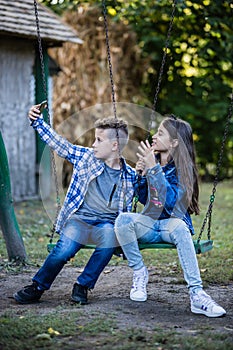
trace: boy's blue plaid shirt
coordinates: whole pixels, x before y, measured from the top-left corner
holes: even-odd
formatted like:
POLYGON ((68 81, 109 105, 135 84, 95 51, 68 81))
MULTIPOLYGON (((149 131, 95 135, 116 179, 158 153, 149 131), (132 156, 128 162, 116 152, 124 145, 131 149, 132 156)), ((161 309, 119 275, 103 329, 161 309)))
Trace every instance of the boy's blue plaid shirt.
MULTIPOLYGON (((71 181, 62 207, 57 219, 56 226, 56 231, 60 232, 67 219, 79 208, 83 201, 90 181, 101 174, 104 169, 104 163, 96 158, 92 148, 90 148, 74 145, 56 133, 41 117, 32 123, 33 128, 37 131, 41 139, 53 149, 59 156, 64 158, 73 164, 73 172, 71 181)), ((137 182, 137 176, 135 170, 128 166, 123 159, 123 164, 119 189, 119 205, 118 209, 119 213, 125 211, 131 211, 134 192, 134 187, 137 182)))

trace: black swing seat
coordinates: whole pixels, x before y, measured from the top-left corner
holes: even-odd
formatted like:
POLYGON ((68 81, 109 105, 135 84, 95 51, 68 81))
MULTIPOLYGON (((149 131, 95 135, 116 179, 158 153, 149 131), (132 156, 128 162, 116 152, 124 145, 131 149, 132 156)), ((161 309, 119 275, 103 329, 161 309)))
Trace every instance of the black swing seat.
MULTIPOLYGON (((196 253, 197 254, 198 254, 204 253, 210 251, 213 247, 213 240, 193 240, 194 245, 196 253)), ((176 247, 174 244, 163 242, 159 243, 153 243, 139 244, 139 246, 140 250, 147 249, 175 249, 176 247)), ((115 255, 120 256, 124 255, 123 254, 122 250, 120 247, 116 247, 115 255)), ((48 243, 47 248, 48 252, 51 252, 53 248, 56 245, 53 243, 48 243)), ((95 245, 86 245, 82 247, 84 248, 82 249, 95 249, 95 245)))

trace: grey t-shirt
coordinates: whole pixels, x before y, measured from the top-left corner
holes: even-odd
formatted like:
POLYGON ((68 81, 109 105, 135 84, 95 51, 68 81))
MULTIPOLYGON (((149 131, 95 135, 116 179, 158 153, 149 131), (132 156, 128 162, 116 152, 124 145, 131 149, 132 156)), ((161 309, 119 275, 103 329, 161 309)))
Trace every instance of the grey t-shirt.
POLYGON ((87 192, 85 196, 84 201, 81 206, 76 213, 81 218, 85 219, 90 218, 95 216, 102 220, 112 220, 114 221, 118 213, 118 204, 119 200, 118 195, 118 188, 120 176, 121 171, 111 168, 105 164, 104 171, 97 177, 90 182, 87 192))

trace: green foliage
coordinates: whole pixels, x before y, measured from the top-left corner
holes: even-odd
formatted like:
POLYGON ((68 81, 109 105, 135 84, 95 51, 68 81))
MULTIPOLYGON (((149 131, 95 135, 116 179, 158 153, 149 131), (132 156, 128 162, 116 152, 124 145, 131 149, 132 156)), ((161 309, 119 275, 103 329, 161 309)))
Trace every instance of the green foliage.
MULTIPOLYGON (((215 174, 215 165, 218 160, 219 152, 230 101, 229 97, 233 86, 232 54, 233 48, 233 30, 229 21, 232 11, 232 7, 228 1, 209 1, 178 1, 169 48, 167 52, 167 61, 158 101, 157 110, 163 114, 174 113, 186 119, 190 122, 197 137, 196 144, 200 167, 206 176, 215 174)), ((124 2, 124 12, 122 8, 122 2, 118 1, 116 7, 116 17, 127 21, 137 33, 139 45, 143 51, 143 55, 150 59, 144 78, 144 89, 152 102, 156 86, 172 10, 171 1, 144 1, 124 2)), ((219 174, 223 178, 232 175, 233 162, 232 145, 233 137, 231 123, 223 159, 223 171, 219 174)))
POLYGON ((61 16, 63 12, 69 10, 76 10, 78 5, 80 4, 80 1, 78 0, 40 0, 38 1, 49 7, 56 13, 61 16))
MULTIPOLYGON (((215 173, 226 119, 229 110, 230 96, 233 86, 232 54, 233 50, 233 30, 230 19, 232 15, 232 4, 227 0, 218 0, 214 1, 178 0, 176 8, 172 32, 170 37, 163 77, 156 108, 161 114, 173 113, 190 122, 196 135, 196 145, 201 175, 206 178, 212 178, 215 173)), ((145 71, 142 83, 142 91, 147 95, 152 107, 164 49, 172 11, 172 1, 136 0, 132 1, 114 0, 106 0, 109 17, 114 21, 123 21, 131 26, 137 34, 138 42, 145 65, 145 71)), ((220 173, 220 178, 232 177, 233 173, 233 126, 231 121, 223 157, 222 171, 220 173)), ((45 0, 41 1, 60 14, 67 9, 75 9, 83 3, 97 6, 101 6, 101 1, 45 0)))

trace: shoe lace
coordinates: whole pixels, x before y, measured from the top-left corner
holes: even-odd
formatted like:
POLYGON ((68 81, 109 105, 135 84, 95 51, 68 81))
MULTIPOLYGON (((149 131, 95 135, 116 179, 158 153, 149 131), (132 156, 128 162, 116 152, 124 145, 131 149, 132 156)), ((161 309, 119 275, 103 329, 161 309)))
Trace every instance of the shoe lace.
POLYGON ((133 279, 133 285, 136 290, 144 290, 146 286, 146 276, 144 275, 138 275, 134 274, 133 279))
POLYGON ((37 285, 34 281, 32 284, 24 286, 24 290, 33 290, 34 292, 34 290, 38 291, 37 286, 37 285))
POLYGON ((209 308, 210 306, 217 305, 217 303, 207 294, 200 294, 198 297, 200 304, 201 302, 202 307, 209 308))

